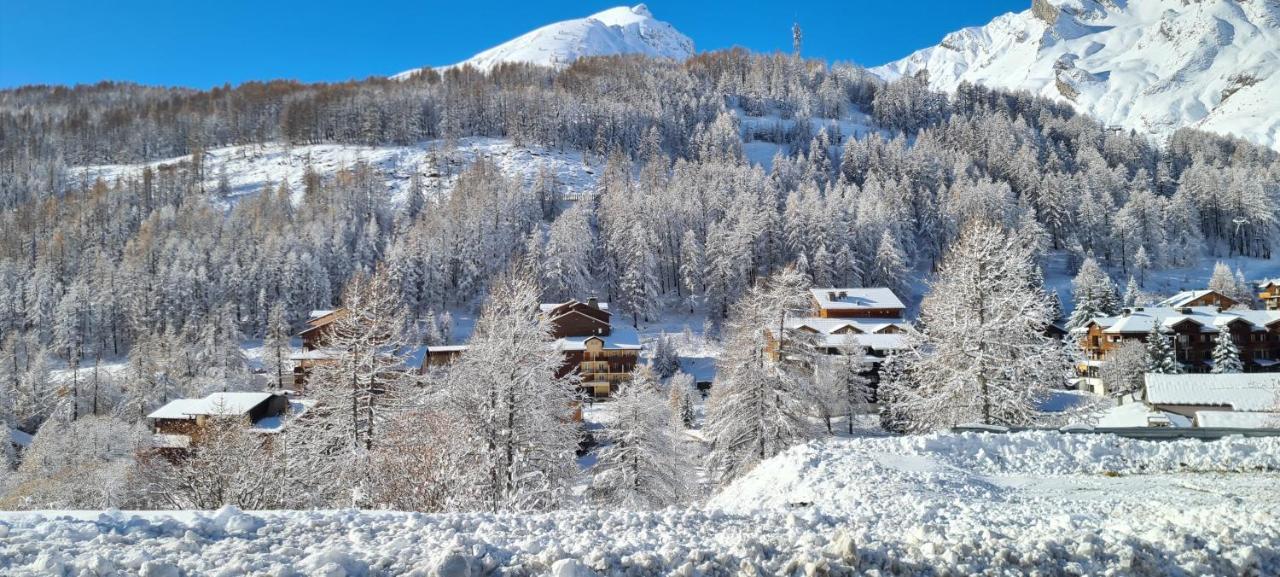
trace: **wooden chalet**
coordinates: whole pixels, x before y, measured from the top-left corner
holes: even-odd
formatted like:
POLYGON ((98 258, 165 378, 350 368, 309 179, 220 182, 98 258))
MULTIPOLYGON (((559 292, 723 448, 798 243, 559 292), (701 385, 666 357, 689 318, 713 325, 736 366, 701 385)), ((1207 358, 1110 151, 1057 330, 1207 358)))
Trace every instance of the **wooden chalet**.
POLYGON ((1258 296, 1267 310, 1280 310, 1280 279, 1273 279, 1260 283, 1258 296))
POLYGON ((443 367, 451 364, 469 348, 467 345, 435 345, 431 346, 427 346, 423 358, 421 370, 424 374, 432 368, 443 367))
POLYGON ((1153 305, 1153 307, 1160 308, 1212 307, 1216 308, 1221 311, 1229 309, 1242 303, 1235 299, 1214 290, 1201 290, 1183 291, 1153 305))
POLYGON ((1280 413, 1277 413, 1276 399, 1280 394, 1280 378, 1273 375, 1252 373, 1218 374, 1151 374, 1145 374, 1142 401, 1153 410, 1177 414, 1190 420, 1193 426, 1228 428, 1280 428, 1280 413))
POLYGON ((1232 338, 1239 350, 1242 363, 1246 372, 1268 372, 1276 370, 1280 361, 1280 311, 1264 310, 1219 310, 1217 306, 1199 307, 1137 307, 1124 309, 1120 315, 1092 319, 1084 327, 1074 330, 1086 359, 1079 368, 1080 375, 1090 387, 1100 394, 1105 393, 1106 385, 1099 379, 1099 370, 1110 352, 1128 341, 1146 342, 1154 326, 1170 339, 1177 359, 1187 373, 1208 373, 1212 367, 1212 352, 1219 338, 1232 338))
POLYGON ((344 308, 330 310, 315 310, 311 312, 304 328, 298 334, 302 342, 302 351, 289 356, 294 365, 294 385, 297 391, 301 392, 313 367, 330 361, 330 357, 323 349, 324 342, 328 335, 333 323, 346 316, 347 312, 344 308))
POLYGON ((871 318, 904 319, 906 308, 902 301, 888 288, 875 287, 871 288, 815 288, 810 290, 815 316, 822 318, 871 318))
MULTIPOLYGON (((803 332, 824 353, 830 355, 845 354, 849 347, 859 347, 865 352, 868 369, 864 376, 869 379, 873 387, 879 383, 879 365, 891 354, 907 346, 905 332, 909 325, 905 318, 905 304, 888 288, 867 288, 847 289, 815 288, 810 291, 813 305, 812 316, 787 317, 783 320, 784 330, 803 332)), ((766 331, 768 353, 777 360, 777 328, 766 331)))
MULTIPOLYGON (((227 392, 211 394, 202 399, 176 399, 147 415, 155 435, 154 440, 157 447, 164 449, 185 449, 194 443, 198 443, 207 425, 215 418, 242 419, 255 432, 277 432, 284 426, 285 418, 291 407, 290 399, 283 394, 260 392, 227 392)), ((305 405, 300 402, 293 404, 295 416, 303 411, 305 405)))
POLYGON ((540 306, 540 314, 550 322, 557 347, 565 356, 566 361, 559 374, 563 376, 577 372, 581 387, 586 394, 596 398, 605 398, 612 394, 620 384, 629 380, 638 362, 641 348, 638 335, 626 328, 614 328, 611 323, 611 315, 608 304, 592 298, 584 302, 573 300, 563 303, 545 303, 540 306))

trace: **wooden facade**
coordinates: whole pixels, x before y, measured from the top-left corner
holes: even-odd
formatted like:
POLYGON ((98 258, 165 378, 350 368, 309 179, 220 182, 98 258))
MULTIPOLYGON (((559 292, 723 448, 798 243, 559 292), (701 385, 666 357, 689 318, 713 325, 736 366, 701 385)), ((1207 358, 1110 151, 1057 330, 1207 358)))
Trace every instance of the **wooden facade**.
POLYGON ((1154 307, 1168 307, 1172 308, 1193 307, 1213 307, 1220 311, 1224 311, 1240 304, 1237 300, 1215 290, 1198 290, 1196 291, 1184 291, 1154 305, 1154 307))
POLYGON ((1262 285, 1261 290, 1258 296, 1267 310, 1280 310, 1280 282, 1274 281, 1268 281, 1262 285))
POLYGON ((559 338, 596 335, 601 336, 608 336, 612 333, 611 320, 611 313, 603 308, 593 298, 585 303, 574 300, 549 307, 544 307, 544 315, 552 325, 552 338, 559 338))
MULTIPOLYGON (((1218 339, 1228 335, 1233 340, 1240 352, 1240 357, 1246 372, 1271 370, 1280 356, 1280 318, 1266 325, 1266 330, 1258 330, 1248 320, 1236 317, 1216 325, 1216 330, 1207 331, 1202 323, 1188 318, 1164 327, 1162 332, 1170 338, 1177 360, 1190 372, 1208 372, 1211 367, 1212 353, 1218 339)), ((1081 334, 1080 343, 1088 361, 1105 361, 1108 353, 1126 342, 1135 341, 1146 344, 1150 330, 1126 332, 1108 331, 1100 323, 1091 321, 1081 334)), ((1096 377, 1096 373, 1085 376, 1096 377)))
POLYGON ((558 345, 565 356, 565 363, 557 374, 562 377, 576 372, 580 380, 580 386, 584 394, 594 398, 607 398, 623 383, 631 380, 631 373, 639 362, 640 347, 638 341, 634 344, 622 344, 612 343, 609 337, 614 336, 608 306, 592 298, 584 302, 573 300, 563 303, 541 305, 542 315, 552 324, 552 336, 559 340, 558 345))

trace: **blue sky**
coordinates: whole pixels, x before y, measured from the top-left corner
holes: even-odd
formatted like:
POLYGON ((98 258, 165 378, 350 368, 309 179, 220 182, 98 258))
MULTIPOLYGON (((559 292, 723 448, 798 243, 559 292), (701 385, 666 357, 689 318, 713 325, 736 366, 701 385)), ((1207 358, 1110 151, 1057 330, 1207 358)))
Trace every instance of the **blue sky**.
MULTIPOLYGON (((623 2, 595 1, 476 0, 468 2, 373 0, 358 1, 228 0, 202 2, 123 0, 0 0, 0 88, 34 83, 69 84, 110 80, 198 87, 286 77, 303 81, 333 81, 395 73, 412 67, 452 63, 539 26, 560 20, 585 16, 623 2)), ((799 21, 805 33, 806 55, 876 66, 938 42, 945 33, 966 26, 984 24, 998 14, 1029 8, 1031 0, 884 0, 729 2, 653 0, 646 3, 657 18, 670 22, 695 41, 699 51, 740 45, 757 51, 790 50, 790 22, 799 21)))

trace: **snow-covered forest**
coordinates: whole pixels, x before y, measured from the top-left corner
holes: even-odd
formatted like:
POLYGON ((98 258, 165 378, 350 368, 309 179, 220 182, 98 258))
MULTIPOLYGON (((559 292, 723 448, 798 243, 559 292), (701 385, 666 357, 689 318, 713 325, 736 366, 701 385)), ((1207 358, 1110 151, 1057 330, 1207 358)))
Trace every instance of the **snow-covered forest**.
MULTIPOLYGON (((1183 129, 1164 142, 1107 127, 1051 100, 968 85, 945 95, 910 77, 886 83, 857 66, 732 50, 700 54, 682 63, 626 56, 583 59, 562 70, 507 63, 486 74, 468 68, 330 85, 267 82, 199 91, 107 83, 73 88, 29 87, 0 92, 0 336, 0 420, 20 431, 42 432, 17 478, 28 507, 205 506, 227 501, 253 507, 354 505, 429 510, 542 510, 561 506, 572 487, 578 439, 562 425, 573 388, 552 377, 530 305, 598 294, 614 304, 619 322, 641 326, 691 311, 708 320, 706 337, 728 344, 723 379, 706 410, 712 483, 725 483, 810 434, 808 419, 862 402, 847 387, 822 390, 793 368, 762 361, 762 329, 806 286, 884 286, 918 304, 933 332, 915 335, 916 351, 937 350, 957 307, 948 294, 1000 295, 982 308, 1039 301, 1004 354, 1027 360, 1027 372, 976 405, 939 416, 912 382, 949 383, 947 395, 990 385, 979 366, 966 373, 921 357, 894 361, 903 428, 929 430, 965 421, 1024 422, 1032 400, 1018 383, 1066 372, 1067 356, 1039 334, 1061 311, 1043 285, 1045 260, 1065 255, 1070 271, 1092 261, 1118 279, 1234 254, 1270 259, 1280 223, 1280 161, 1275 152, 1234 139, 1183 129), (278 375, 289 336, 312 310, 365 302, 378 312, 350 319, 351 351, 446 343, 453 312, 479 312, 469 352, 444 380, 389 381, 377 355, 343 359, 317 397, 351 400, 353 412, 317 410, 297 462, 245 457, 263 449, 230 432, 216 438, 240 465, 195 461, 156 472, 125 457, 143 433, 142 415, 171 399, 249 387, 251 366, 278 375), (409 146, 428 142, 432 149, 397 176, 372 163, 306 168, 300 184, 281 180, 241 194, 210 151, 318 145, 409 146), (548 169, 527 181, 459 145, 474 136, 579 155, 592 180, 573 192, 548 169), (390 483, 396 470, 441 474, 434 495, 390 483), (118 468, 95 487, 36 483, 104 467, 118 468), (225 494, 174 497, 193 478, 222 478, 225 494), (975 254, 1017 263, 984 277, 966 270, 975 254), (472 384, 514 362, 511 350, 525 351, 492 390, 480 396, 472 384), (241 344, 259 339, 276 352, 251 363, 241 344), (109 179, 85 177, 97 165, 132 165, 109 179), (497 414, 520 426, 485 429, 497 414), (245 489, 241 482, 275 487, 275 495, 245 489), (928 277, 946 292, 926 297, 928 277)), ((675 416, 658 418, 634 408, 618 435, 646 442, 600 455, 603 474, 591 492, 658 506, 668 502, 633 486, 641 476, 691 497, 699 485, 669 449, 685 440, 671 420, 692 421, 677 394, 659 385, 620 398, 618 406, 659 405, 675 416), (626 468, 642 450, 652 470, 626 468)), ((990 318, 983 330, 1006 330, 1011 319, 990 318)))

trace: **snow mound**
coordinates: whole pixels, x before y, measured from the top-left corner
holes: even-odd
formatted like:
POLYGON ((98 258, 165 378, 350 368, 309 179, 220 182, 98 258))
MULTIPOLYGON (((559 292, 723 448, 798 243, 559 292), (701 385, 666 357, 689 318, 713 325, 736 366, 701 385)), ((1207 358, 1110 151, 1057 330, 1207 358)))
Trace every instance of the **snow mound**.
POLYGON ((917 437, 836 439, 799 446, 763 463, 700 508, 635 511, 566 510, 536 515, 471 513, 433 515, 376 511, 244 512, 229 508, 214 512, 58 512, 0 513, 0 574, 17 577, 55 575, 256 575, 300 576, 434 575, 454 577, 489 575, 887 575, 1280 575, 1280 495, 1276 492, 1280 446, 1272 439, 1150 443, 1095 436, 1030 433, 1013 435, 943 434, 917 437), (1117 476, 1094 474, 1098 470, 1126 472, 1117 476))
MULTIPOLYGON (((516 38, 482 52, 453 66, 470 65, 486 72, 503 63, 528 63, 561 69, 581 57, 634 54, 678 60, 686 59, 695 53, 693 41, 668 23, 655 19, 643 3, 632 7, 614 7, 584 18, 561 21, 541 27, 516 38)), ((422 69, 418 68, 392 75, 393 79, 406 79, 422 69)))
POLYGON ((952 92, 964 81, 1010 90, 1026 90, 1038 95, 1071 102, 1077 109, 1106 123, 1163 137, 1184 126, 1237 136, 1280 150, 1280 31, 1280 4, 1273 0, 1126 0, 1033 0, 1031 10, 1003 15, 984 26, 967 28, 948 34, 939 44, 872 70, 886 79, 926 72, 932 86, 952 92))

